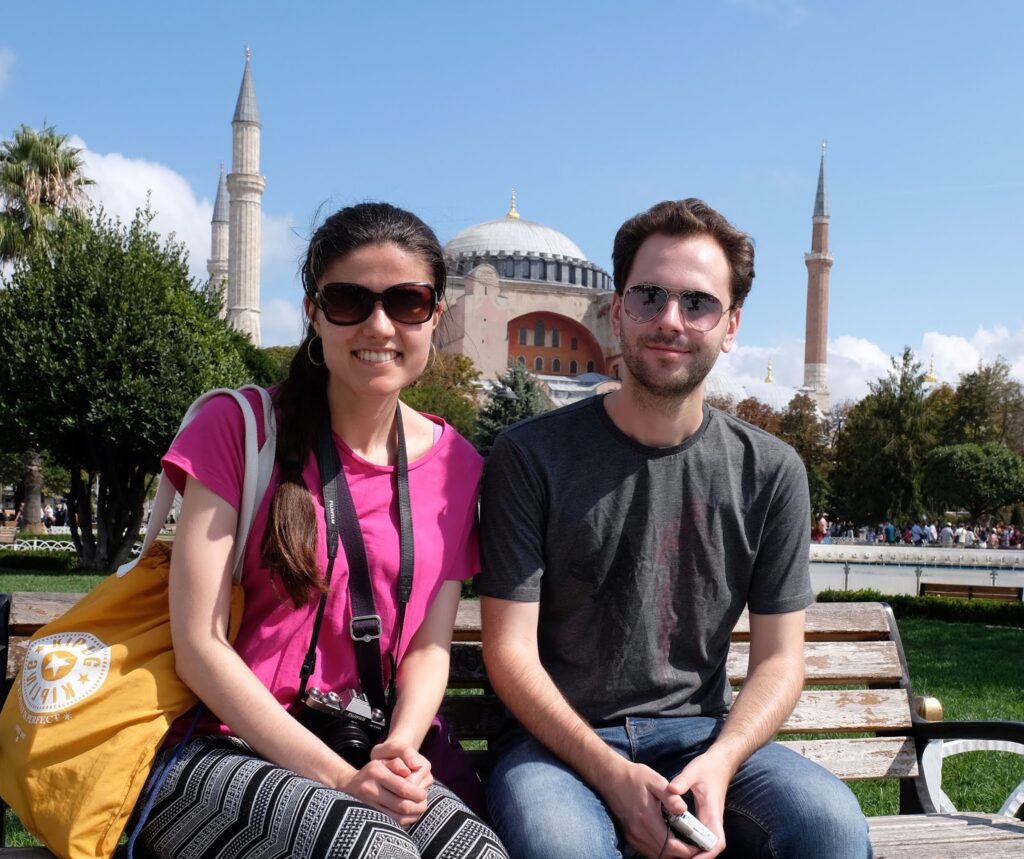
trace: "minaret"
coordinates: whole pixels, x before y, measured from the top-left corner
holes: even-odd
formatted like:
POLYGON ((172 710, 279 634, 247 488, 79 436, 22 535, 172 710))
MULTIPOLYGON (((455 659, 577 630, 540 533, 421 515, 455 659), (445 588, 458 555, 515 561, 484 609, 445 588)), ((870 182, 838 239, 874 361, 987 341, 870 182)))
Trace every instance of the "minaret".
POLYGON ((226 299, 225 290, 228 279, 229 265, 229 201, 223 161, 220 167, 220 176, 211 225, 211 255, 207 262, 207 266, 211 287, 217 289, 224 303, 221 313, 222 319, 226 314, 226 299))
POLYGON ((249 49, 247 48, 244 72, 232 124, 232 171, 227 177, 227 188, 230 196, 228 285, 227 294, 227 319, 233 327, 249 335, 254 345, 260 346, 260 277, 261 199, 265 186, 265 178, 259 175, 259 155, 261 127, 252 78, 249 49))
POLYGON ((806 315, 804 387, 817 403, 822 412, 827 412, 829 405, 827 369, 828 317, 828 298, 829 272, 834 260, 828 249, 829 231, 829 218, 825 179, 825 159, 826 143, 822 142, 821 157, 815 205, 812 220, 812 247, 810 253, 805 254, 805 261, 808 271, 806 315))

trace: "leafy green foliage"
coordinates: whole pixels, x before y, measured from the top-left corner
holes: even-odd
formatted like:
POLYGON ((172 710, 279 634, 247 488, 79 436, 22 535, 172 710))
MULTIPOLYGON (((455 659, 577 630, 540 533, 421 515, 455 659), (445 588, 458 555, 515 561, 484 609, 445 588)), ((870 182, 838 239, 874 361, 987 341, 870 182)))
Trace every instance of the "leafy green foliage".
POLYGON ((815 599, 819 602, 884 602, 890 604, 898 621, 907 618, 924 618, 932 620, 1018 627, 1024 629, 1024 604, 981 599, 958 599, 933 596, 885 595, 874 589, 843 590, 821 590, 815 599))
POLYGON ((925 406, 925 375, 908 346, 898 362, 894 357, 888 376, 868 385, 871 393, 850 410, 836 439, 834 479, 835 494, 843 514, 859 522, 877 522, 889 519, 908 521, 918 518, 925 509, 921 483, 923 463, 934 442, 934 423, 925 406))
POLYGON ((951 443, 977 443, 996 442, 1008 446, 1017 453, 1024 454, 1024 392, 1020 383, 1010 376, 1011 369, 1005 360, 999 358, 991 364, 980 363, 975 371, 961 375, 953 400, 953 409, 950 418, 950 431, 946 434, 952 437, 951 443))
POLYGON ((38 550, 7 550, 0 550, 0 570, 45 571, 63 573, 69 573, 77 571, 80 565, 78 557, 75 553, 58 551, 38 550))
POLYGON ((814 400, 805 394, 797 394, 790 402, 785 410, 778 417, 777 436, 792 446, 802 459, 807 473, 812 511, 827 511, 830 506, 830 476, 832 468, 828 423, 820 417, 814 400))
POLYGON ((991 442, 982 444, 964 444, 938 447, 929 454, 924 467, 924 487, 935 508, 942 510, 968 510, 973 521, 978 521, 985 513, 994 513, 1001 508, 1024 498, 1024 459, 999 443, 991 442))
POLYGON ((462 435, 469 438, 473 433, 478 413, 477 400, 479 372, 469 357, 438 352, 434 360, 415 383, 402 391, 401 400, 416 410, 442 417, 462 435))
POLYGON ((35 247, 17 263, 0 306, 0 406, 0 449, 45 448, 70 474, 69 510, 78 517, 72 535, 85 569, 109 570, 126 558, 141 525, 143 501, 175 430, 190 401, 207 388, 244 384, 251 376, 239 353, 237 338, 217 315, 218 303, 208 290, 194 290, 182 245, 162 242, 150 226, 153 214, 143 209, 127 226, 100 211, 85 219, 59 219, 47 248, 35 247), (94 491, 97 499, 95 533, 92 524, 94 491))
POLYGON ((0 145, 0 261, 19 258, 30 250, 45 247, 49 232, 54 228, 58 215, 75 213, 84 202, 84 187, 94 183, 83 176, 81 150, 68 145, 68 136, 59 134, 51 125, 37 131, 22 124, 11 137, 0 145))
POLYGON ((272 382, 278 382, 286 377, 288 369, 298 347, 296 346, 272 346, 261 349, 267 358, 274 364, 273 377, 272 382))
POLYGON ((498 434, 507 426, 547 410, 547 404, 535 377, 524 367, 517 362, 510 362, 508 369, 498 377, 496 387, 489 392, 477 420, 473 441, 477 449, 483 456, 487 456, 498 434), (515 396, 507 396, 509 392, 515 396))

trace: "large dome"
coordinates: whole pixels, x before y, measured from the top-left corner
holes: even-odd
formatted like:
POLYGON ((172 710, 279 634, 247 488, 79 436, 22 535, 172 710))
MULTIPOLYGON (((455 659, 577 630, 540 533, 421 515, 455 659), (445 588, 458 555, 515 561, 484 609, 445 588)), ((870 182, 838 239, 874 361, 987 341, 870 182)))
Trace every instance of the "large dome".
POLYGON ((603 269, 587 260, 581 249, 564 234, 542 224, 522 219, 516 209, 514 191, 510 208, 505 217, 475 225, 461 231, 448 242, 444 249, 451 275, 464 275, 485 263, 493 266, 498 275, 505 280, 524 281, 603 289, 611 289, 611 278, 603 269))
POLYGON ((506 217, 475 225, 462 230, 445 245, 446 255, 454 257, 463 254, 484 254, 488 252, 518 252, 522 254, 532 253, 586 260, 585 255, 578 246, 562 233, 536 222, 515 218, 506 217))
POLYGON ((513 190, 509 211, 505 217, 471 226, 461 231, 446 244, 445 252, 448 257, 487 255, 498 253, 538 254, 586 261, 586 257, 578 246, 562 233, 539 223, 521 219, 516 207, 516 196, 513 190))

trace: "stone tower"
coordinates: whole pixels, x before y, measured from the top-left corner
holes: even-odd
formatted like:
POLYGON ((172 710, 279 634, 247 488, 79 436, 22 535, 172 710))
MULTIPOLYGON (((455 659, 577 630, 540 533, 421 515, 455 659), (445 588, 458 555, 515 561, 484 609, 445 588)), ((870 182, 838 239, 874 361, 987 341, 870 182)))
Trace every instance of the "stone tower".
POLYGON ((251 72, 250 53, 246 48, 246 64, 232 123, 232 172, 225 178, 230 199, 229 212, 228 284, 227 291, 227 320, 233 327, 248 335, 256 346, 260 346, 260 279, 261 201, 266 179, 259 175, 259 157, 261 128, 251 72))
POLYGON ((808 272, 806 315, 805 362, 803 387, 817 403, 822 412, 827 412, 829 405, 827 362, 828 324, 828 294, 830 269, 834 260, 828 248, 829 234, 829 217, 825 178, 825 157, 826 145, 823 141, 814 211, 812 219, 812 249, 804 256, 808 272))
POLYGON ((212 287, 220 293, 224 300, 224 308, 221 313, 222 317, 226 315, 227 298, 225 294, 229 271, 229 200, 223 162, 222 161, 217 192, 211 224, 211 255, 207 263, 207 269, 212 287))

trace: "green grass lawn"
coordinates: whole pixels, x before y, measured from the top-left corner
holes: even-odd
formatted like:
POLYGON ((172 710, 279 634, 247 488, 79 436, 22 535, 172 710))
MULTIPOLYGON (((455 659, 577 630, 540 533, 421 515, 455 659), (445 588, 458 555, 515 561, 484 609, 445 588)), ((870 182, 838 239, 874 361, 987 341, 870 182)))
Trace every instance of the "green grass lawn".
MULTIPOLYGON (((1024 721, 1024 629, 916 619, 903 619, 899 624, 909 665, 914 695, 930 695, 942 701, 946 720, 991 719, 1024 721)), ((1007 753, 972 753, 945 761, 943 788, 959 810, 995 812, 1012 789, 1024 779, 1024 758, 1007 753)), ((30 573, 0 569, 0 592, 23 591, 86 591, 105 576, 30 573)), ((898 787, 895 782, 867 781, 851 783, 866 815, 898 814, 898 787)), ((9 818, 8 844, 27 845, 35 843, 13 818, 9 818)))
MULTIPOLYGON (((908 662, 914 695, 928 695, 941 700, 946 720, 1007 720, 1024 721, 1024 629, 913 619, 903 619, 899 625, 908 662)), ((945 760, 943 770, 943 789, 959 810, 996 812, 1011 790, 1024 780, 1024 758, 1008 753, 970 753, 945 760)), ((896 783, 865 781, 850 784, 867 815, 898 814, 898 787, 896 783)))

